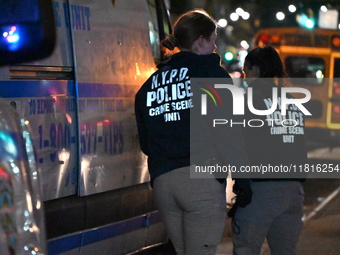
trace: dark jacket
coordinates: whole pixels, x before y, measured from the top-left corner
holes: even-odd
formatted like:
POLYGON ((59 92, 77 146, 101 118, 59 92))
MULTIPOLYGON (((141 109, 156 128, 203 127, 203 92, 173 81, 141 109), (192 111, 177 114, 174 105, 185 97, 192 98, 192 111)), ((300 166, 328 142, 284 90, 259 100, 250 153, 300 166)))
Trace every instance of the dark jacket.
MULTIPOLYGON (((142 150, 148 157, 148 166, 152 181, 158 176, 174 169, 190 165, 191 147, 195 147, 195 153, 201 153, 203 156, 202 161, 215 155, 211 148, 204 146, 204 143, 209 142, 210 131, 206 133, 202 143, 198 142, 195 146, 190 145, 190 113, 193 106, 192 92, 191 88, 190 79, 195 77, 214 78, 218 77, 225 79, 225 83, 233 83, 227 71, 220 64, 220 58, 217 54, 203 55, 199 55, 189 52, 181 52, 174 55, 168 60, 158 66, 159 69, 146 81, 137 93, 135 101, 135 109, 140 145, 142 150)), ((241 161, 243 155, 233 157, 233 160, 241 161)), ((225 151, 220 154, 230 153, 225 151)), ((229 107, 229 103, 224 107, 229 107)), ((224 144, 228 144, 227 139, 224 144)))
MULTIPOLYGON (((266 110, 271 108, 273 96, 272 88, 278 88, 278 106, 275 111, 271 114, 261 116, 253 113, 246 106, 246 117, 248 124, 245 129, 245 133, 247 152, 251 166, 274 166, 278 167, 285 166, 294 171, 294 167, 306 163, 307 155, 304 132, 305 132, 304 126, 305 116, 296 105, 288 105, 287 111, 285 116, 281 115, 281 98, 280 89, 274 84, 272 79, 261 78, 255 80, 248 86, 253 89, 253 105, 256 110, 266 110)), ((284 174, 284 179, 288 179, 301 180, 293 174, 284 174)), ((269 178, 265 180, 279 180, 281 175, 275 174, 273 179, 269 178)), ((265 179, 253 179, 262 181, 265 179)), ((287 97, 291 97, 289 94, 287 97)))

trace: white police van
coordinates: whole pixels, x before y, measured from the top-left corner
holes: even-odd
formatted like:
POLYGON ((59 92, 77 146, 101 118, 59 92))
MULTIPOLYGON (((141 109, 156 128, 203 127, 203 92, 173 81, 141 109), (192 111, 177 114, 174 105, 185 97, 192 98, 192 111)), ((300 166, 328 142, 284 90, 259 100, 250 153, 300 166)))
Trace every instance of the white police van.
MULTIPOLYGON (((166 4, 160 0, 55 0, 50 2, 54 8, 49 10, 45 0, 35 0, 44 11, 40 14, 31 9, 27 2, 18 2, 24 22, 27 16, 34 25, 38 19, 54 17, 54 26, 48 23, 41 27, 47 34, 56 31, 55 47, 49 47, 54 43, 47 40, 20 51, 20 43, 38 39, 38 30, 28 27, 24 30, 18 25, 9 23, 3 26, 1 46, 5 45, 12 62, 0 62, 0 94, 4 103, 14 109, 19 118, 31 129, 32 141, 41 175, 41 184, 42 190, 40 203, 45 209, 47 248, 48 254, 93 254, 97 252, 104 254, 125 254, 135 252, 167 241, 167 237, 157 211, 149 183, 146 160, 139 147, 133 107, 135 93, 152 72, 156 71, 156 63, 161 60, 160 42, 166 33, 170 32, 169 17, 166 4), (32 60, 33 55, 47 58, 32 60)), ((10 11, 13 6, 9 4, 6 8, 10 11)))

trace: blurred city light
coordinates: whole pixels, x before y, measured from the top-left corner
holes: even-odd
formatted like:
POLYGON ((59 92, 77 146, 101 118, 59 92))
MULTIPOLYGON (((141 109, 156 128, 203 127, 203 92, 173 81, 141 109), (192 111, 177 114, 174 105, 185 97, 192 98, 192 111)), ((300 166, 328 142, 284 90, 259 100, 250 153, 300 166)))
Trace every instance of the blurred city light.
POLYGON ((244 10, 243 9, 239 7, 240 8, 237 8, 235 12, 240 16, 242 16, 244 14, 244 10))
POLYGON ((10 29, 7 31, 3 32, 3 36, 9 44, 13 44, 18 42, 20 38, 18 34, 17 27, 15 26, 10 26, 10 29))
POLYGON ((234 12, 230 14, 230 19, 233 21, 237 21, 239 19, 239 15, 235 12, 234 12))
POLYGON ((285 14, 282 12, 277 12, 276 14, 276 18, 279 20, 283 20, 285 18, 285 14))
MULTIPOLYGON (((267 16, 265 19, 256 11, 256 7, 249 5, 236 5, 234 9, 227 9, 231 7, 227 4, 222 8, 215 8, 220 11, 217 16, 221 16, 217 23, 221 30, 224 40, 221 40, 218 53, 221 54, 223 60, 228 68, 234 71, 242 65, 248 49, 251 47, 248 43, 252 40, 249 35, 253 34, 255 30, 264 27, 278 26, 291 27, 299 26, 309 29, 319 28, 336 29, 340 29, 339 17, 337 7, 329 3, 311 4, 290 1, 292 2, 274 8, 267 6, 263 6, 266 10, 271 12, 273 16, 270 21, 267 16), (254 26, 246 26, 248 21, 254 26), (231 45, 235 48, 231 49, 227 45, 231 45), (247 22, 243 22, 245 19, 247 22)), ((268 42, 279 45, 281 40, 280 35, 276 35, 261 41, 268 42)), ((322 72, 317 72, 318 77, 322 76, 322 72)), ((260 39, 265 39, 265 34, 260 39)))
POLYGON ((338 27, 338 10, 332 9, 328 9, 327 7, 323 6, 321 6, 319 11, 318 24, 319 28, 332 29, 337 29, 338 27))
POLYGON ((306 27, 311 29, 312 28, 313 28, 315 24, 313 20, 309 19, 307 19, 305 25, 306 27))
POLYGON ((242 40, 240 43, 240 44, 242 48, 247 50, 249 47, 249 45, 247 41, 246 40, 242 40))
POLYGON ((319 78, 324 78, 324 74, 323 74, 322 70, 318 70, 317 72, 316 70, 316 77, 319 78))
POLYGON ((4 47, 8 49, 10 51, 17 51, 21 47, 23 46, 22 33, 22 29, 20 30, 17 26, 13 26, 9 25, 10 26, 6 26, 0 27, 0 48, 4 47))
POLYGON ((327 7, 323 5, 323 6, 320 7, 320 10, 323 12, 327 12, 328 10, 328 8, 327 7))
POLYGON ((226 52, 224 56, 227 61, 229 61, 233 60, 234 56, 232 52, 228 51, 229 52, 226 52))
POLYGON ((303 14, 297 16, 297 22, 298 22, 300 26, 310 29, 314 28, 315 24, 314 20, 311 19, 307 17, 307 15, 303 13, 303 14))
POLYGON ((227 26, 227 20, 223 18, 221 19, 219 19, 218 22, 218 26, 223 28, 227 26))
POLYGON ((244 20, 248 20, 250 18, 250 14, 248 12, 244 12, 242 16, 242 17, 244 20))
POLYGON ((245 59, 248 53, 248 51, 244 49, 242 50, 240 50, 238 54, 239 58, 239 62, 238 64, 242 69, 242 67, 244 64, 245 59))
POLYGON ((11 43, 15 43, 19 41, 19 36, 15 34, 11 35, 6 36, 8 42, 11 43))
POLYGON ((291 4, 291 5, 288 6, 288 10, 292 13, 296 12, 297 9, 296 6, 291 4))

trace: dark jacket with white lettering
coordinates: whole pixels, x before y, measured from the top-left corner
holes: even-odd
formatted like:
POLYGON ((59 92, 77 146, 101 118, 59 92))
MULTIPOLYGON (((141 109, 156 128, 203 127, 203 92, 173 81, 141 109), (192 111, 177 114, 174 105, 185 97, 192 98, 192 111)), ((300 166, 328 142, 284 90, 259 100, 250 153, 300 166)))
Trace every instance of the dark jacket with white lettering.
MULTIPOLYGON (((232 80, 227 72, 220 64, 220 58, 217 54, 203 55, 199 55, 189 52, 184 51, 173 55, 170 59, 159 65, 157 70, 143 85, 138 92, 135 99, 135 109, 140 145, 142 150, 148 157, 148 166, 152 181, 160 175, 169 171, 179 168, 191 165, 193 158, 203 161, 216 157, 216 150, 206 145, 212 142, 211 136, 211 132, 199 131, 205 134, 199 135, 200 139, 194 139, 194 142, 190 142, 190 112, 194 109, 199 110, 199 105, 192 107, 196 104, 193 98, 190 79, 195 77, 214 78, 222 78, 225 83, 232 84, 232 80)), ((220 154, 226 155, 225 158, 229 158, 231 163, 241 165, 246 159, 245 147, 240 148, 241 152, 237 151, 235 144, 239 144, 239 139, 242 139, 242 132, 240 129, 238 135, 226 133, 219 141, 224 141, 222 145, 217 145, 224 148, 219 148, 220 154)), ((225 102, 225 107, 232 109, 231 102, 225 102)), ((213 110, 218 107, 210 107, 213 110)))
MULTIPOLYGON (((268 171, 270 167, 276 167, 277 172, 267 176, 266 179, 256 178, 255 181, 291 179, 296 180, 300 180, 301 176, 293 173, 299 165, 306 163, 307 156, 307 152, 305 144, 304 132, 304 122, 305 116, 301 110, 294 104, 289 104, 286 108, 286 115, 281 115, 281 89, 273 83, 273 79, 262 78, 254 80, 248 87, 253 89, 253 95, 249 94, 248 88, 247 97, 252 97, 252 104, 256 110, 267 110, 271 109, 273 102, 273 88, 277 88, 278 94, 277 106, 273 112, 265 115, 254 114, 246 107, 246 123, 245 133, 247 152, 251 166, 266 167, 268 171), (287 173, 281 174, 283 167, 286 171, 290 170, 291 174, 287 173)), ((291 95, 287 94, 287 98, 293 98, 291 95)))

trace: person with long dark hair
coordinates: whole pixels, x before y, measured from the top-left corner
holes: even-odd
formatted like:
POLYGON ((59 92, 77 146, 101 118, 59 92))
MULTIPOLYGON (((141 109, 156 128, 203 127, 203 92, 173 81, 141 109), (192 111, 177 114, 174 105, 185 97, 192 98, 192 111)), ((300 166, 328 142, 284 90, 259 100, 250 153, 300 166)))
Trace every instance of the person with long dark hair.
MULTIPOLYGON (((256 115, 247 110, 246 115, 246 120, 262 120, 263 126, 249 126, 245 128, 246 147, 250 165, 260 167, 265 166, 274 169, 281 169, 286 166, 297 166, 305 163, 307 156, 304 137, 304 115, 296 105, 288 105, 285 116, 281 113, 281 89, 284 85, 286 76, 283 64, 276 50, 270 46, 262 48, 256 48, 249 52, 245 59, 243 70, 248 88, 252 89, 252 102, 255 109, 264 111, 270 109, 273 104, 273 89, 278 89, 277 104, 275 111, 267 115, 256 115)), ((234 216, 233 255, 259 255, 266 238, 272 255, 295 255, 296 245, 303 225, 302 221, 304 193, 300 177, 296 178, 294 174, 282 176, 274 172, 273 175, 261 178, 252 178, 251 189, 253 194, 251 203, 243 208, 237 208, 234 216)))

